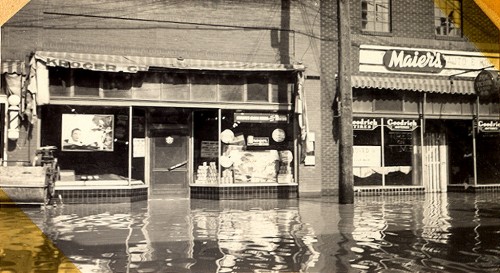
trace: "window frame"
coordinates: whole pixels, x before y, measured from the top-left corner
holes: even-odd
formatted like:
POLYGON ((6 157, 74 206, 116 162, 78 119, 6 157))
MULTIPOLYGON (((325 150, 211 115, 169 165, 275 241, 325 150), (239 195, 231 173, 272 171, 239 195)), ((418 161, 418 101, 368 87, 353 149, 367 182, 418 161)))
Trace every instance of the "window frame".
POLYGON ((433 18, 434 36, 441 38, 463 38, 463 0, 445 0, 441 5, 445 7, 445 11, 439 6, 434 1, 434 14, 433 18), (459 16, 459 24, 457 29, 454 23, 449 21, 451 12, 454 12, 458 10, 459 16), (452 6, 458 2, 459 7, 456 9, 452 6), (447 14, 449 9, 451 11, 447 18, 442 16, 447 14), (440 24, 436 23, 440 20, 440 24), (447 8, 452 7, 452 10, 447 8), (455 28, 450 28, 451 25, 455 28), (443 19, 447 21, 443 22, 443 19), (444 29, 441 27, 445 27, 444 29))
POLYGON ((360 8, 361 16, 361 21, 360 19, 361 27, 361 32, 382 33, 386 34, 388 33, 392 33, 392 0, 361 0, 361 10, 360 8), (387 9, 388 11, 386 13, 382 12, 379 12, 375 10, 373 12, 369 12, 367 8, 365 10, 363 7, 364 2, 368 5, 371 3, 374 7, 378 7, 378 3, 383 3, 381 2, 386 2, 388 6, 387 9), (387 30, 377 28, 377 19, 379 14, 387 14, 387 21, 381 21, 380 24, 387 27, 387 30), (371 14, 374 20, 369 20, 369 14, 371 14), (367 28, 366 26, 370 25, 370 23, 373 24, 373 27, 367 28), (366 12, 366 18, 364 16, 366 12))

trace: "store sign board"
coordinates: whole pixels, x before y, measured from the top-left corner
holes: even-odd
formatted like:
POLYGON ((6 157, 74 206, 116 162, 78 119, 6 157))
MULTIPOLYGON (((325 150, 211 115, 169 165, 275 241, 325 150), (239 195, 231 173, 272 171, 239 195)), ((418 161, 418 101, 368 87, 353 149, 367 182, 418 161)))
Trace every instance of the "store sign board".
POLYGON ((500 132, 500 121, 496 120, 496 121, 489 120, 491 121, 484 121, 480 120, 482 121, 478 121, 478 127, 479 131, 484 132, 500 132))
POLYGON ((373 130, 380 125, 380 122, 376 119, 368 119, 363 118, 359 119, 353 119, 352 123, 354 131, 355 130, 373 130))
POLYGON ((253 137, 253 138, 252 142, 247 142, 247 146, 269 146, 269 137, 253 137))
POLYGON ((234 121, 236 122, 249 123, 273 123, 288 122, 288 116, 284 114, 268 113, 234 113, 234 121))
POLYGON ((496 72, 488 70, 482 70, 476 77, 474 81, 474 89, 477 95, 481 97, 488 97, 498 92, 498 72, 496 72))
MULTIPOLYGON (((362 44, 359 51, 359 72, 382 73, 416 75, 429 75, 450 76, 460 74, 461 77, 474 79, 483 68, 489 67, 500 59, 499 53, 486 53, 467 51, 447 50, 443 49, 407 47, 385 46, 362 44), (426 67, 421 70, 418 66, 419 59, 413 58, 418 51, 418 55, 421 60, 422 64, 426 61, 427 53, 433 54, 438 53, 443 58, 435 59, 435 61, 441 60, 441 64, 444 68, 439 72, 430 70, 426 67), (388 69, 386 65, 388 65, 392 57, 393 51, 395 55, 393 61, 404 64, 405 60, 409 63, 416 62, 417 68, 409 71, 409 67, 393 69, 388 69), (401 54, 402 50, 406 53, 401 54), (386 60, 384 64, 384 56, 386 60), (401 57, 403 60, 401 63, 401 57)), ((437 69, 435 66, 433 69, 437 69)))
POLYGON ((446 64, 446 60, 443 54, 439 52, 424 51, 412 50, 397 50, 393 49, 385 52, 383 59, 384 66, 389 70, 402 71, 418 72, 439 73, 445 68, 446 64))
POLYGON ((387 119, 387 126, 390 130, 395 131, 414 131, 418 126, 418 124, 416 120, 406 119, 387 119))
POLYGON ((122 71, 124 72, 135 73, 139 71, 148 71, 148 66, 130 65, 122 65, 114 63, 114 64, 99 62, 82 61, 74 60, 69 60, 47 57, 46 62, 46 66, 56 67, 60 67, 77 69, 77 68, 96 71, 118 72, 122 71))

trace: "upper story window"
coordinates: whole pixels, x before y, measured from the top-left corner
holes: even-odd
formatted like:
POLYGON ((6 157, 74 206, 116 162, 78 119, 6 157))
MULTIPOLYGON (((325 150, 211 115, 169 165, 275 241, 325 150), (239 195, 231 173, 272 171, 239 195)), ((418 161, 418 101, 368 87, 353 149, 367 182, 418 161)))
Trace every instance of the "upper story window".
POLYGON ((361 0, 362 8, 362 17, 361 15, 362 23, 362 30, 366 31, 381 32, 391 32, 391 7, 390 0, 361 0))
POLYGON ((462 21, 462 0, 434 0, 435 6, 434 10, 435 18, 434 20, 435 24, 435 30, 436 35, 441 36, 461 37, 462 33, 461 29, 462 21))

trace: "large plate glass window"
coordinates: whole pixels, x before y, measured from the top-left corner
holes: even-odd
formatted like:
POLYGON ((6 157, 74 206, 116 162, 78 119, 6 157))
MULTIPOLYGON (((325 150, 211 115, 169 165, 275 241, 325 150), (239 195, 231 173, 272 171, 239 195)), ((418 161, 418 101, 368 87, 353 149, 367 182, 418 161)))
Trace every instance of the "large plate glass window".
POLYGON ((420 128, 417 120, 409 119, 399 119, 387 118, 383 119, 373 118, 355 118, 353 121, 354 148, 353 146, 353 164, 354 186, 402 186, 419 185, 421 170, 421 152, 420 128))

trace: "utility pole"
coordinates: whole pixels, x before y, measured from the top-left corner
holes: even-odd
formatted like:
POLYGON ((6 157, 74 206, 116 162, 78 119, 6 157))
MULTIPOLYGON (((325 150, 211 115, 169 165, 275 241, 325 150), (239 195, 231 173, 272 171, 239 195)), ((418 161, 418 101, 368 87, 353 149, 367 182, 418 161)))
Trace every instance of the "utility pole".
POLYGON ((353 140, 352 117, 352 98, 351 75, 351 61, 350 54, 351 48, 350 23, 349 0, 338 0, 338 82, 338 95, 340 104, 338 111, 340 116, 338 120, 339 140, 339 162, 340 166, 339 181, 339 204, 354 204, 353 174, 353 140))

